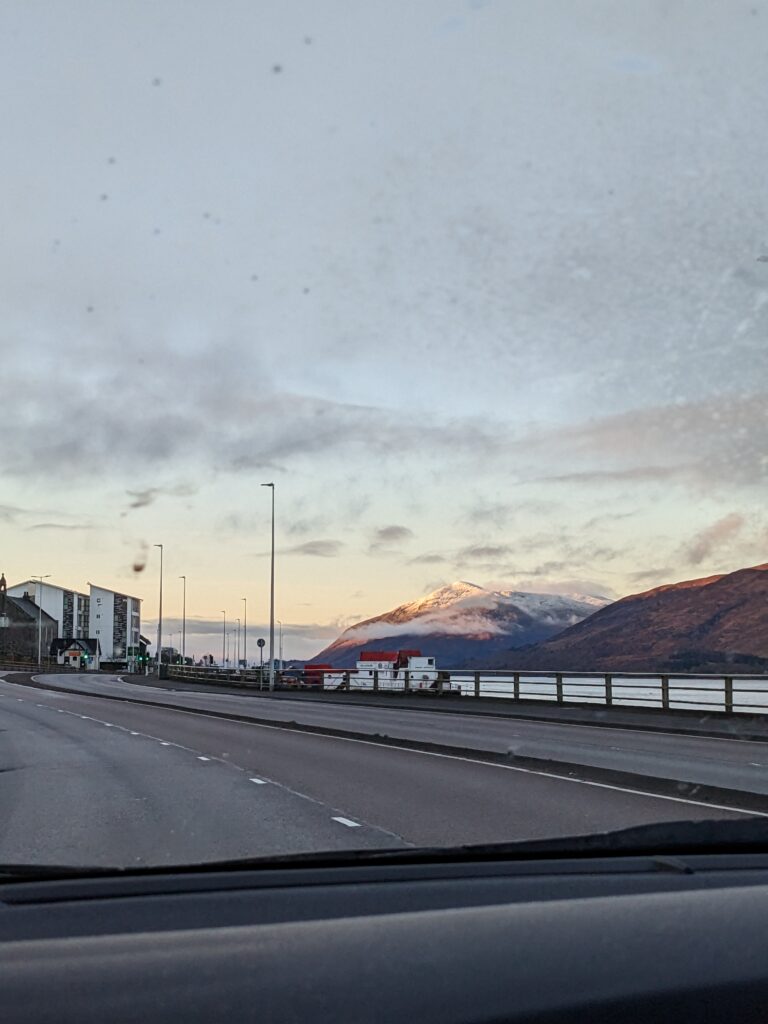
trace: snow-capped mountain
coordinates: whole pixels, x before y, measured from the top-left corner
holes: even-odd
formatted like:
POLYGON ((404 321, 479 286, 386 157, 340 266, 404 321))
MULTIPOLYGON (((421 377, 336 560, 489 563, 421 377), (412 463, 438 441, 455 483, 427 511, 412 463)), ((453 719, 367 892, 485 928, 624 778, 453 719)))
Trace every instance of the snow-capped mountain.
POLYGON ((441 668, 461 667, 471 660, 542 641, 579 622, 608 603, 607 599, 581 595, 560 595, 511 591, 491 591, 466 581, 458 581, 440 588, 418 600, 401 605, 381 615, 357 623, 347 629, 312 660, 344 668, 354 666, 362 650, 419 648, 426 654, 436 657, 441 668))

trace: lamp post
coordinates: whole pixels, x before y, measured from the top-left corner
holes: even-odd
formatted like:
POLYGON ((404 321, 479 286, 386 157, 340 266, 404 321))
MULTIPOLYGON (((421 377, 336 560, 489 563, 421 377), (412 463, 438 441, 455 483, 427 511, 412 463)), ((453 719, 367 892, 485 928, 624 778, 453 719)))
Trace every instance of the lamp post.
POLYGON ((240 625, 241 621, 239 617, 236 620, 236 667, 239 671, 240 665, 240 625))
POLYGON ((246 671, 248 667, 247 656, 247 600, 244 596, 242 599, 244 605, 243 616, 243 662, 244 660, 246 671))
POLYGON ((153 545, 160 549, 160 569, 159 592, 159 604, 157 634, 157 670, 159 676, 162 657, 162 616, 163 594, 163 560, 164 548, 162 543, 153 545))
POLYGON ((186 630, 186 576, 184 575, 179 577, 183 582, 183 602, 182 625, 182 638, 181 642, 182 654, 182 665, 186 665, 185 656, 186 630))
POLYGON ((38 669, 42 669, 42 592, 43 580, 50 577, 51 574, 45 574, 31 577, 35 580, 39 582, 39 594, 37 595, 38 611, 38 655, 37 659, 38 669))
POLYGON ((283 671, 283 625, 281 620, 278 620, 279 630, 279 660, 280 673, 283 671))
POLYGON ((260 485, 271 489, 271 552, 270 575, 270 621, 269 644, 269 690, 273 692, 275 681, 274 652, 274 591, 275 569, 275 484, 271 482, 260 485))
POLYGON ((225 663, 226 655, 226 611, 222 609, 223 619, 222 649, 222 670, 226 667, 225 663))

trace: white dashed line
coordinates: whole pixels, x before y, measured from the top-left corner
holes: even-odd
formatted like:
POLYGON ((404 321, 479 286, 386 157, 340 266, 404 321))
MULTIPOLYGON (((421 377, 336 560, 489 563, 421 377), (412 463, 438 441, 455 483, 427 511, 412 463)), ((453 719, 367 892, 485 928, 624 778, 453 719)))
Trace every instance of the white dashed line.
POLYGON ((209 759, 211 758, 205 757, 207 756, 198 755, 197 758, 198 760, 206 762, 211 760, 209 759))
POLYGON ((267 784, 266 780, 259 778, 254 777, 249 779, 252 783, 258 784, 261 785, 265 785, 267 784))
POLYGON ((166 741, 160 741, 160 744, 164 746, 169 746, 171 745, 170 742, 166 741))
POLYGON ((335 816, 331 819, 348 827, 353 828, 361 827, 360 824, 344 817, 339 816, 335 816))
POLYGON ((141 735, 140 733, 133 731, 131 731, 130 734, 132 736, 137 736, 141 735))

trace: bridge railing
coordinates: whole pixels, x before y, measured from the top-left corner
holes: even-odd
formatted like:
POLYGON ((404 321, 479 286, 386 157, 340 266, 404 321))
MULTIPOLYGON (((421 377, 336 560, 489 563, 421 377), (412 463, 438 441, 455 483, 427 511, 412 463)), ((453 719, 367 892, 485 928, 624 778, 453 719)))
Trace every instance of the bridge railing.
POLYGON ((33 672, 54 673, 59 672, 64 673, 78 671, 70 666, 59 665, 55 659, 45 657, 41 665, 36 662, 7 660, 8 661, 0 661, 0 671, 21 672, 33 672))
MULTIPOLYGON (((401 670, 397 673, 373 671, 369 675, 350 670, 318 670, 310 668, 303 671, 293 670, 276 674, 276 688, 282 690, 333 690, 347 692, 393 694, 417 693, 480 699, 494 698, 522 702, 543 702, 564 705, 597 705, 615 707, 726 713, 768 713, 768 675, 616 672, 604 673, 582 672, 485 670, 442 670, 429 675, 401 670)), ((169 677, 262 689, 269 687, 267 669, 225 670, 205 667, 169 666, 169 677)))

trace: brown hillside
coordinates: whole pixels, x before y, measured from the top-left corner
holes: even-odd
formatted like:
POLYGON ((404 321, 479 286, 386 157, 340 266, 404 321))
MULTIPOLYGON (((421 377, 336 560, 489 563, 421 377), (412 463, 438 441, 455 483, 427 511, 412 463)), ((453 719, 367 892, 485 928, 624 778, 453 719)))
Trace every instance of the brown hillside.
POLYGON ((768 662, 768 567, 768 563, 724 575, 667 585, 619 600, 553 638, 526 650, 496 656, 494 664, 522 668, 618 671, 721 671, 733 667, 734 671, 765 671, 761 660, 768 662))

